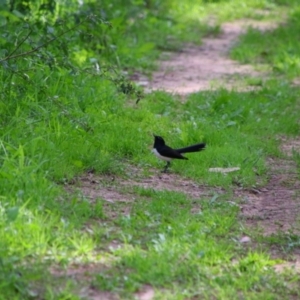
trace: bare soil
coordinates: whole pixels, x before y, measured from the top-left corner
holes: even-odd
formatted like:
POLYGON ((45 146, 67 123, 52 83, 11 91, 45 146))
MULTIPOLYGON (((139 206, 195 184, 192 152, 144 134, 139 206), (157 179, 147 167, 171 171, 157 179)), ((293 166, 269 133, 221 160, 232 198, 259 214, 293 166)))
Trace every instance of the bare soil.
POLYGON ((265 235, 275 234, 279 232, 290 233, 300 233, 300 181, 295 164, 291 160, 275 159, 268 159, 269 171, 269 181, 267 185, 259 189, 253 189, 249 191, 235 189, 235 195, 241 198, 243 203, 241 206, 241 215, 248 225, 262 230, 265 235))

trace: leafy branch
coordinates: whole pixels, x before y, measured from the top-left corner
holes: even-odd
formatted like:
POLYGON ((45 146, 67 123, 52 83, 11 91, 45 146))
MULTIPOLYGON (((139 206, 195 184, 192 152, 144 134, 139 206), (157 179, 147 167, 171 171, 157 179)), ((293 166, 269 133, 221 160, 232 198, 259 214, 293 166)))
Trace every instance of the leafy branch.
POLYGON ((54 41, 58 39, 69 32, 74 30, 88 20, 92 18, 91 14, 90 16, 86 17, 85 19, 74 26, 64 31, 55 37, 48 40, 42 44, 32 49, 32 50, 17 54, 14 55, 16 52, 25 41, 29 38, 33 31, 32 28, 26 36, 16 47, 9 55, 4 58, 0 59, 0 63, 13 59, 25 56, 30 55, 42 48, 48 45, 54 41))

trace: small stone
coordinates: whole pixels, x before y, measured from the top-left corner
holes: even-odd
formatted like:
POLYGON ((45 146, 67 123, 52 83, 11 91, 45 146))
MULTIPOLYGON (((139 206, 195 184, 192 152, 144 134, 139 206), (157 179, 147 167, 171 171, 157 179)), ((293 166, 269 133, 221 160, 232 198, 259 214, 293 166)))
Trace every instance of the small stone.
POLYGON ((230 168, 209 168, 209 172, 227 173, 237 171, 241 170, 240 169, 239 167, 234 167, 230 168))
POLYGON ((251 238, 247 236, 242 237, 239 241, 241 243, 247 243, 251 242, 251 238))

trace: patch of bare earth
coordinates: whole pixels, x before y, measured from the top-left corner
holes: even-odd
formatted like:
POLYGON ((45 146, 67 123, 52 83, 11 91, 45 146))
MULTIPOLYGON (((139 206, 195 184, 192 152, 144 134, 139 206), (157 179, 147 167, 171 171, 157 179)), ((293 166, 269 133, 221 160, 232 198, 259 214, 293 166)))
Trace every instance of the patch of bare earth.
POLYGON ((112 203, 117 202, 131 202, 136 200, 137 196, 134 192, 134 187, 164 191, 174 191, 186 194, 186 195, 192 199, 197 199, 201 197, 208 197, 213 195, 216 193, 222 193, 223 189, 219 188, 214 188, 201 185, 191 180, 172 173, 162 173, 158 170, 153 174, 146 176, 139 175, 139 171, 134 177, 123 178, 114 176, 106 177, 108 176, 95 175, 91 173, 81 176, 75 186, 69 186, 67 190, 78 190, 93 203, 98 199, 102 199, 112 203))
POLYGON ((50 271, 53 276, 57 279, 59 279, 61 285, 68 282, 71 279, 78 284, 75 286, 78 290, 78 294, 81 299, 100 300, 120 300, 119 296, 111 292, 105 291, 101 291, 98 289, 93 287, 92 278, 94 278, 95 274, 103 272, 103 269, 105 269, 105 266, 101 264, 94 264, 91 263, 87 264, 74 264, 70 266, 66 269, 62 269, 61 267, 53 267, 50 271))
POLYGON ((136 296, 138 300, 150 300, 154 298, 155 294, 155 292, 152 286, 148 285, 145 285, 137 294, 136 292, 136 296))
MULTIPOLYGON (((99 300, 119 300, 121 299, 118 294, 111 292, 106 291, 102 291, 95 287, 94 286, 92 280, 96 274, 101 274, 106 268, 104 265, 95 263, 90 263, 88 264, 74 264, 70 266, 66 269, 62 269, 61 267, 52 267, 50 271, 53 276, 57 279, 62 287, 65 284, 71 279, 76 283, 77 283, 76 287, 78 290, 78 294, 80 297, 80 299, 99 300)), ((144 285, 139 291, 135 293, 135 299, 140 300, 150 300, 154 298, 155 293, 154 288, 149 285, 144 285)))
POLYGON ((242 217, 244 218, 249 226, 262 229, 262 230, 265 235, 269 235, 281 232, 289 233, 287 232, 300 233, 300 182, 296 167, 293 161, 285 159, 268 159, 269 173, 269 180, 267 185, 262 188, 249 191, 236 189, 235 195, 243 199, 243 203, 241 206, 242 217))

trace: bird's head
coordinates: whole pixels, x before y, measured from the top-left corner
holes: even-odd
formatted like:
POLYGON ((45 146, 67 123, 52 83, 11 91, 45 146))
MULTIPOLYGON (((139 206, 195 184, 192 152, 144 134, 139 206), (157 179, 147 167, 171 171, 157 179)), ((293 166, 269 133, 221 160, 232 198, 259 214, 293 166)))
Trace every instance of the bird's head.
POLYGON ((163 138, 159 136, 153 134, 154 138, 154 148, 157 146, 161 146, 165 145, 165 142, 163 138))

